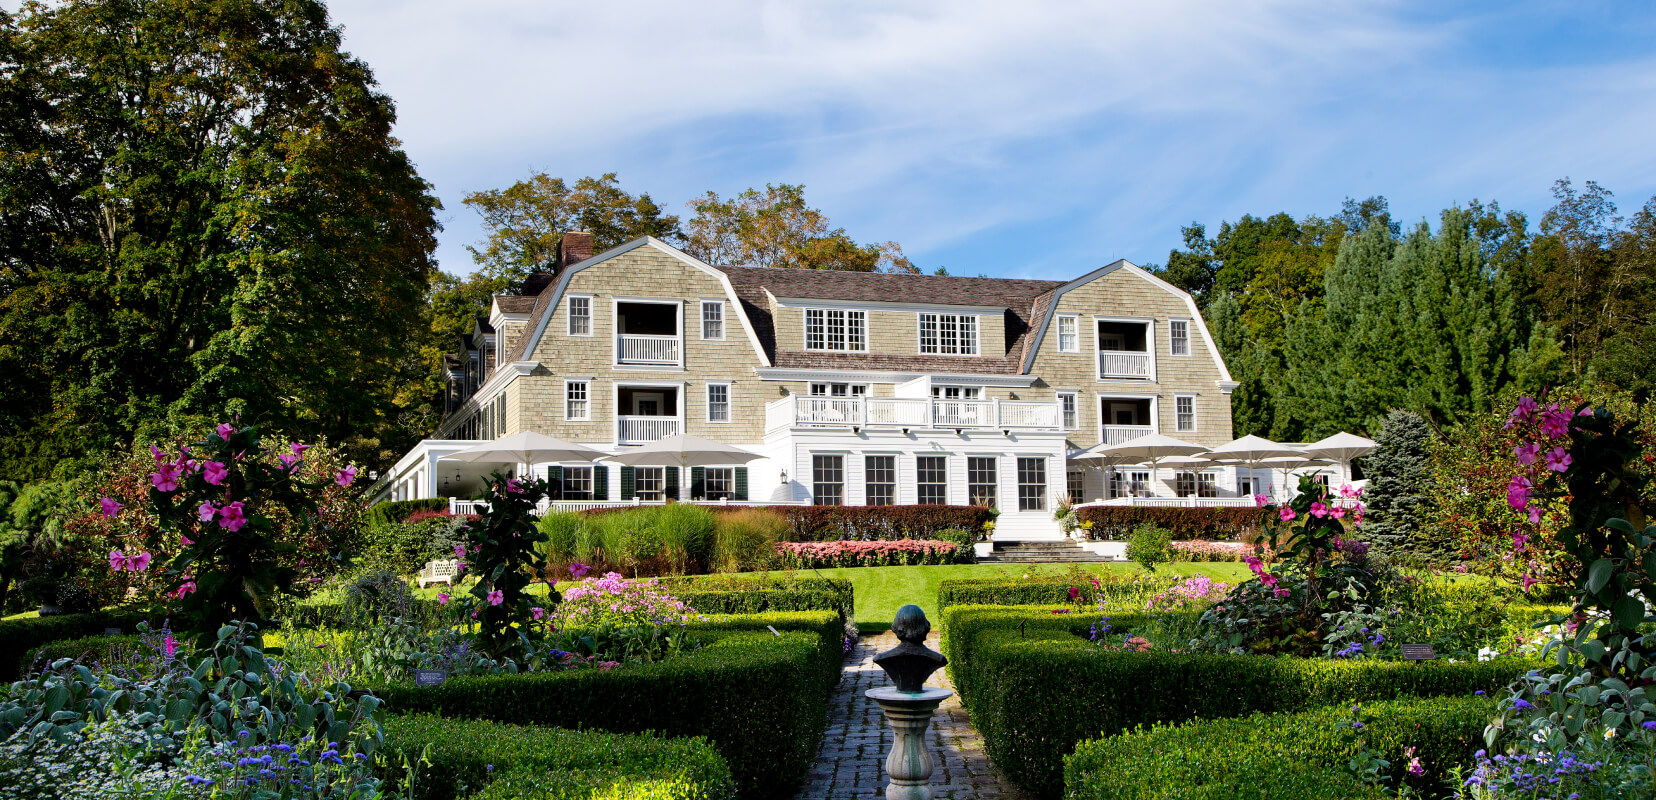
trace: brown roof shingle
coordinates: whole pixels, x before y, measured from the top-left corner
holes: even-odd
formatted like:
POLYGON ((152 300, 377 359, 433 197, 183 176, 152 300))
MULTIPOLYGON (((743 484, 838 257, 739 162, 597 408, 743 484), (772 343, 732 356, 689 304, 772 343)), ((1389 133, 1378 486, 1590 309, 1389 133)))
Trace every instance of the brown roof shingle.
POLYGON ((495 295, 493 299, 503 313, 508 314, 526 314, 532 311, 537 299, 535 296, 501 295, 495 295))

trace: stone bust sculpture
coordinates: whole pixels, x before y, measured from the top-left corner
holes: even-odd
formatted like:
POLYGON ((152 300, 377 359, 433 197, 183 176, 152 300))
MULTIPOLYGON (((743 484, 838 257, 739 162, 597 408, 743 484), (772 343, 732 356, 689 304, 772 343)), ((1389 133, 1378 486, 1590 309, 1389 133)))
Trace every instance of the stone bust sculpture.
POLYGON ((929 621, 918 606, 910 604, 899 609, 890 627, 900 641, 899 646, 875 656, 874 662, 886 672, 901 693, 922 693, 925 680, 937 669, 947 664, 947 657, 926 647, 924 642, 931 629, 929 621))

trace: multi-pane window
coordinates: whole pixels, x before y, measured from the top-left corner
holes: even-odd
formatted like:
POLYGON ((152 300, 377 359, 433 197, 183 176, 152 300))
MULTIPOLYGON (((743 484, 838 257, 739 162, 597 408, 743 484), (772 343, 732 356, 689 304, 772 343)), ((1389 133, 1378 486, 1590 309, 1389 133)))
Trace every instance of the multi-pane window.
POLYGON ((813 455, 813 504, 818 505, 840 505, 844 503, 844 457, 839 455, 813 455))
POLYGON ((568 300, 568 321, 569 335, 576 336, 587 336, 592 334, 592 298, 583 296, 570 296, 568 300))
POLYGON ((948 400, 982 400, 982 387, 974 386, 950 386, 934 385, 931 390, 932 397, 948 400))
POLYGON ((1187 432, 1196 430, 1196 421, 1195 400, 1194 396, 1185 395, 1176 397, 1175 401, 1176 423, 1176 431, 1187 432))
POLYGON ((917 504, 947 504, 947 456, 916 456, 917 476, 917 504))
POLYGON ((1199 497, 1218 497, 1217 477, 1214 473, 1208 472, 1198 474, 1197 492, 1199 497))
POLYGON ((1068 499, 1071 504, 1079 504, 1085 502, 1085 474, 1080 471, 1067 471, 1067 484, 1066 484, 1068 499))
POLYGON ((921 313, 919 337, 921 354, 961 355, 977 355, 979 351, 978 344, 978 321, 976 316, 951 314, 921 313))
POLYGON ((567 466, 562 469, 562 498, 569 500, 588 500, 592 499, 594 484, 594 466, 567 466))
POLYGON ((726 384, 707 384, 707 418, 709 422, 730 422, 730 386, 726 384))
POLYGON ((1217 497, 1216 475, 1212 473, 1178 472, 1175 479, 1175 489, 1178 496, 1183 497, 1217 497))
POLYGON ((665 467, 635 467, 634 476, 635 496, 642 501, 660 501, 664 499, 665 493, 665 467))
POLYGON ((1129 474, 1130 482, 1130 491, 1135 496, 1144 497, 1148 497, 1152 495, 1151 484, 1151 473, 1147 471, 1136 471, 1129 474))
POLYGON ((703 489, 704 497, 709 500, 720 500, 730 497, 734 491, 734 467, 706 467, 704 473, 704 485, 703 489))
POLYGON ((805 346, 806 350, 852 351, 861 352, 867 350, 866 312, 861 310, 829 309, 805 309, 805 346))
POLYGON ((1068 431, 1079 428, 1078 415, 1078 400, 1075 392, 1061 392, 1057 394, 1061 416, 1061 426, 1068 431))
POLYGON ((831 383, 825 382, 811 382, 808 387, 809 395, 813 397, 861 397, 867 395, 868 384, 831 383))
POLYGON ((724 303, 720 301, 702 301, 701 309, 702 339, 719 340, 724 338, 724 303))
POLYGON ((566 396, 566 420, 586 420, 590 418, 590 398, 588 382, 571 380, 565 382, 566 396))
POLYGON ((1124 472, 1120 471, 1113 471, 1110 476, 1109 493, 1111 497, 1150 496, 1149 487, 1150 473, 1145 471, 1124 472))
POLYGON ((1189 322, 1185 320, 1171 320, 1170 325, 1170 351, 1172 355, 1181 356, 1190 354, 1189 333, 1189 322))
POLYGON ((506 421, 507 417, 506 396, 502 393, 496 397, 495 402, 496 407, 497 429, 497 437, 506 435, 506 421))
POLYGON ((1046 509, 1047 480, 1046 475, 1046 459, 1035 457, 1019 457, 1017 461, 1018 493, 1019 511, 1037 511, 1046 509))
POLYGON ((1190 472, 1178 472, 1175 476, 1175 494, 1180 497, 1189 497, 1195 495, 1196 491, 1196 473, 1190 472))
POLYGON ((894 505, 896 501, 896 457, 892 455, 870 455, 865 457, 865 505, 878 506, 894 505))
POLYGON ((997 503, 997 460, 993 457, 973 457, 967 459, 968 502, 971 506, 995 507, 997 503))
POLYGON ((1060 352, 1079 352, 1080 349, 1077 318, 1072 316, 1058 317, 1058 346, 1060 352))

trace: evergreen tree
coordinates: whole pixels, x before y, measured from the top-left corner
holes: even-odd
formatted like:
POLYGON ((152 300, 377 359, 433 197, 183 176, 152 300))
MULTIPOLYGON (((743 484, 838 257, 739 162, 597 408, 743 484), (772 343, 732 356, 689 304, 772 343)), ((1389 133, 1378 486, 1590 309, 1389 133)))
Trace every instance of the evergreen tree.
POLYGON ((1395 556, 1413 551, 1413 555, 1435 561, 1448 556, 1443 548, 1421 540, 1428 512, 1426 497, 1429 445, 1434 433, 1426 420, 1414 412, 1394 409, 1389 412, 1376 439, 1376 448, 1364 461, 1364 469, 1370 480, 1363 497, 1368 510, 1363 534, 1382 552, 1395 556))
POLYGON ((1240 305, 1232 294, 1220 292, 1214 298, 1204 315, 1217 347, 1239 385, 1231 395, 1233 433, 1237 436, 1253 435, 1271 436, 1275 418, 1275 401, 1269 385, 1276 374, 1273 356, 1250 338, 1242 319, 1240 305))

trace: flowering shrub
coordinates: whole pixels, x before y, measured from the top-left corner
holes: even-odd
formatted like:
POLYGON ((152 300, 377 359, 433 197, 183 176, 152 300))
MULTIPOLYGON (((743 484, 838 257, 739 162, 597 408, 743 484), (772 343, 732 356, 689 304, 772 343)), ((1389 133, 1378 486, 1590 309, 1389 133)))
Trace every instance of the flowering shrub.
POLYGON ((548 580, 548 597, 532 597, 525 589, 544 572, 544 559, 535 546, 547 538, 536 526, 533 512, 538 501, 548 496, 550 486, 543 480, 509 479, 497 474, 490 476, 484 496, 488 500, 487 513, 462 528, 467 544, 456 546, 456 555, 465 560, 468 571, 480 577, 465 600, 455 603, 457 610, 476 621, 477 646, 491 658, 526 657, 534 647, 530 637, 533 628, 544 616, 546 607, 558 604, 558 593, 548 580))
POLYGON ((1587 730, 1572 749, 1556 752, 1490 754, 1485 750, 1478 750, 1471 771, 1456 770, 1459 787, 1456 797, 1465 800, 1542 800, 1546 798, 1642 798, 1656 795, 1656 775, 1651 766, 1656 760, 1656 722, 1647 721, 1628 735, 1618 735, 1615 729, 1608 729, 1608 738, 1598 729, 1587 730))
POLYGON ((776 544, 776 551, 786 569, 911 565, 934 565, 955 563, 960 547, 953 543, 935 540, 892 540, 886 541, 780 542, 776 544))
POLYGON ((1275 560, 1275 553, 1269 548, 1238 542, 1196 541, 1176 541, 1171 543, 1172 560, 1184 562, 1245 562, 1250 555, 1257 555, 1265 564, 1275 560))
POLYGON ((1075 510, 1075 516, 1088 527, 1090 538, 1108 540, 1126 540, 1137 526, 1148 523, 1169 530, 1177 538, 1191 540, 1240 540, 1261 532, 1266 514, 1257 508, 1230 508, 1127 506, 1088 506, 1075 510))
POLYGON ((1206 607, 1228 594, 1232 587, 1229 583, 1213 581, 1209 576, 1194 576, 1178 583, 1166 591, 1153 596, 1146 604, 1146 610, 1192 610, 1206 607))
POLYGON ((792 540, 801 541, 935 539, 938 532, 950 529, 987 530, 997 514, 991 509, 980 506, 923 505, 855 506, 823 505, 819 506, 782 506, 775 509, 789 520, 792 540))
POLYGON ((583 627, 604 624, 682 624, 691 620, 697 612, 661 588, 658 579, 629 580, 612 571, 599 578, 589 578, 565 590, 555 617, 558 627, 583 627))

